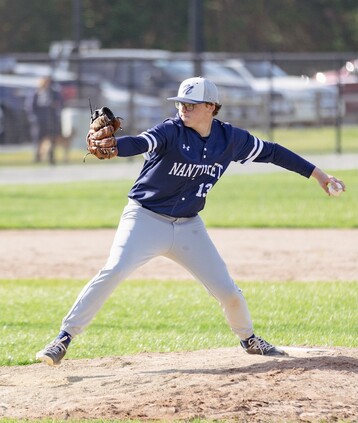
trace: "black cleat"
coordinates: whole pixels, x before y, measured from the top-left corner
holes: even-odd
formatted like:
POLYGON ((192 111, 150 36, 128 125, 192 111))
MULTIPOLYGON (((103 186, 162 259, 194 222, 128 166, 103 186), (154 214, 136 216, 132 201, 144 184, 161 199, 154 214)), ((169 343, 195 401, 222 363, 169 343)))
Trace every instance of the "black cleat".
POLYGON ((288 354, 284 351, 275 347, 260 337, 254 336, 240 342, 241 345, 248 354, 255 354, 269 356, 288 356, 288 354))
POLYGON ((61 364, 61 359, 65 356, 67 349, 68 343, 65 342, 68 341, 68 337, 64 335, 61 339, 57 338, 36 354, 36 359, 45 363, 51 366, 57 366, 61 364))

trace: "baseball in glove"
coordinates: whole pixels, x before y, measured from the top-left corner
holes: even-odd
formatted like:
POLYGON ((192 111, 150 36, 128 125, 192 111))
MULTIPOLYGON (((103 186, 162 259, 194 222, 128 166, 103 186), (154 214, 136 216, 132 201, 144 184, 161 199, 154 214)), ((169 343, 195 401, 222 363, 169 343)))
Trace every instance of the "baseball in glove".
POLYGON ((84 161, 88 154, 91 154, 95 156, 99 159, 110 159, 118 155, 117 142, 115 136, 116 131, 121 128, 121 118, 115 116, 111 110, 107 107, 102 107, 101 109, 97 109, 92 113, 90 123, 90 129, 87 136, 87 147, 88 153, 84 156, 84 161))

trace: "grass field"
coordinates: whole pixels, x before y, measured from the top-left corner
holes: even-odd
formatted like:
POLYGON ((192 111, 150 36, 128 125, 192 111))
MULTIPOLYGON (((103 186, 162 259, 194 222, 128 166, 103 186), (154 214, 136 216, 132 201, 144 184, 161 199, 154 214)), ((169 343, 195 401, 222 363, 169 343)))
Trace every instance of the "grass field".
MULTIPOLYGON (((329 126, 321 127, 276 128, 273 129, 272 137, 265 131, 254 128, 252 129, 248 128, 250 132, 259 137, 277 142, 295 151, 300 154, 330 154, 336 152, 338 148, 344 153, 358 153, 358 126, 345 125, 337 132, 337 128, 329 126)), ((5 150, 0 155, 0 166, 12 166, 33 165, 33 150, 30 146, 26 145, 18 151, 5 150)), ((86 150, 85 140, 83 140, 83 149, 77 148, 71 149, 69 157, 70 163, 81 163, 86 150)), ((61 148, 57 151, 56 155, 59 162, 63 161, 63 152, 61 148)), ((103 162, 97 161, 100 166, 106 165, 103 162)))
MULTIPOLYGON (((295 174, 286 172, 263 175, 252 174, 244 175, 225 175, 209 194, 206 209, 200 214, 209 227, 312 227, 327 228, 332 227, 351 228, 358 227, 358 171, 335 171, 334 174, 346 182, 347 192, 338 198, 328 197, 322 190, 314 179, 308 180, 295 174)), ((121 212, 127 201, 127 194, 132 184, 130 180, 106 181, 104 190, 102 181, 94 182, 83 182, 43 185, 0 185, 0 229, 18 228, 101 228, 116 227, 121 212)))
MULTIPOLYGON (((76 339, 74 348, 69 349, 68 358, 85 358, 159 351, 164 352, 193 350, 237 346, 239 341, 231 331, 225 320, 221 309, 215 300, 209 296, 200 284, 192 281, 126 281, 111 297, 85 332, 76 339)), ((250 307, 257 333, 263 333, 271 342, 281 345, 306 345, 358 347, 357 307, 358 297, 357 283, 341 282, 292 283, 269 283, 248 282, 240 284, 250 307)), ((62 319, 72 304, 85 281, 61 280, 1 280, 0 285, 0 326, 2 333, 0 340, 1 357, 0 365, 30 364, 34 362, 34 353, 55 337, 62 319)))

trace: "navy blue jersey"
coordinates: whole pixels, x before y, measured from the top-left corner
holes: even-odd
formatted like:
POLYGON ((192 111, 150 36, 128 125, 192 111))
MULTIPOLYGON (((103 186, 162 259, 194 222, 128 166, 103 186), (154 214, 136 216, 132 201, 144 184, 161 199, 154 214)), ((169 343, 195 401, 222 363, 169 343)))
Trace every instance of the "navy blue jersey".
POLYGON ((223 174, 232 160, 240 163, 259 162, 272 163, 305 176, 309 178, 315 166, 296 154, 278 144, 262 140, 252 135, 247 131, 215 119, 213 121, 210 136, 202 137, 194 130, 184 125, 180 118, 169 119, 135 137, 125 136, 117 138, 118 156, 126 157, 140 154, 144 154, 146 159, 139 176, 129 193, 129 198, 136 200, 144 207, 155 212, 175 217, 192 217, 204 208, 207 194, 223 174))

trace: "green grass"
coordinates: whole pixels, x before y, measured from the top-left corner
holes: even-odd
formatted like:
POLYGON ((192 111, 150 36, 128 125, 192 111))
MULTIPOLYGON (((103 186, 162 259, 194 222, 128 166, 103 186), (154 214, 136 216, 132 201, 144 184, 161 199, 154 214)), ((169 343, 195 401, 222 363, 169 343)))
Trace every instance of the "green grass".
POLYGON ((344 228, 358 227, 358 171, 337 171, 333 173, 345 181, 347 186, 347 192, 338 198, 328 197, 314 179, 308 180, 292 173, 279 173, 263 175, 254 174, 229 176, 223 178, 208 196, 208 205, 201 214, 208 227, 277 227, 296 228, 301 227, 314 228, 327 228, 331 227, 344 228))
MULTIPOLYGON (((33 161, 34 155, 34 151, 32 147, 28 145, 26 145, 19 149, 13 149, 9 148, 8 151, 2 151, 0 155, 0 166, 34 166, 39 167, 44 165, 42 164, 38 164, 34 165, 33 161)), ((70 151, 69 158, 69 164, 76 164, 81 163, 86 152, 85 141, 83 149, 74 148, 70 151)), ((59 148, 56 154, 56 158, 59 163, 62 163, 64 160, 63 153, 63 149, 59 148)))
MULTIPOLYGON (((200 349, 238 346, 238 339, 231 331, 217 302, 209 296, 200 284, 192 281, 126 281, 116 290, 84 333, 75 340, 67 356, 72 359, 131 354, 142 352, 162 352, 196 350, 200 349)), ((263 283, 247 282, 240 284, 249 305, 257 333, 274 343, 282 345, 308 345, 358 347, 358 283, 351 282, 281 283, 263 283)), ((35 352, 57 335, 62 318, 67 312, 85 281, 53 280, 1 280, 0 285, 0 351, 0 365, 33 364, 35 352)))
POLYGON ((44 185, 0 185, 0 228, 80 228, 113 227, 117 225, 122 210, 127 201, 127 194, 131 185, 130 181, 103 182, 99 181, 87 183, 82 182, 44 185))
MULTIPOLYGON (((274 128, 272 132, 272 137, 266 132, 253 130, 250 132, 263 139, 271 139, 300 154, 329 154, 337 151, 338 134, 335 127, 324 126, 326 127, 312 127, 290 128, 274 128)), ((358 153, 358 126, 352 126, 346 125, 341 128, 340 136, 341 138, 340 144, 341 152, 348 153, 358 153)))
MULTIPOLYGON (((337 148, 337 131, 335 127, 331 126, 320 127, 274 128, 272 134, 257 128, 249 129, 251 133, 263 139, 269 139, 277 142, 299 153, 312 154, 329 154, 335 152, 337 148)), ((32 165, 34 152, 31 146, 25 146, 18 151, 3 151, 0 155, 0 166, 28 166, 32 165)), ((358 153, 358 125, 344 125, 341 129, 341 151, 345 153, 358 153)), ((86 150, 85 140, 83 140, 83 149, 77 148, 73 148, 70 152, 69 159, 69 163, 81 163, 86 150)), ((55 154, 59 163, 63 161, 63 151, 60 147, 55 154)))
MULTIPOLYGON (((338 198, 328 197, 314 179, 307 179, 292 173, 284 172, 265 174, 225 175, 209 194, 206 208, 201 214, 208 227, 314 227, 327 228, 331 227, 352 228, 358 227, 358 170, 333 172, 336 176, 345 180, 348 191, 338 198)), ((84 182, 39 185, 0 185, 0 229, 47 228, 116 228, 122 210, 127 201, 127 194, 133 181, 129 180, 84 182)))

